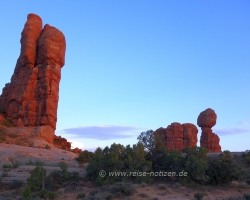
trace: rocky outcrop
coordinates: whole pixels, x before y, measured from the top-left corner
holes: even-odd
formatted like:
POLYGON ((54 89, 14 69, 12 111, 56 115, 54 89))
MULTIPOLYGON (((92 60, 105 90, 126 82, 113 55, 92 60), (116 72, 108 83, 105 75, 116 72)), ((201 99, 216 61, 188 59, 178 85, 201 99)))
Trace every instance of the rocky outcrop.
POLYGON ((217 115, 216 115, 215 111, 210 108, 209 108, 202 112, 201 112, 199 116, 198 115, 197 123, 200 128, 201 126, 202 131, 200 141, 200 146, 203 147, 207 148, 209 152, 221 152, 221 146, 219 145, 220 139, 215 133, 213 133, 211 128, 216 124, 217 115))
POLYGON ((176 150, 180 152, 184 148, 187 146, 196 146, 197 142, 197 135, 198 131, 197 127, 193 124, 189 123, 182 124, 175 122, 174 122, 165 129, 161 127, 154 132, 154 134, 158 136, 162 139, 168 150, 176 150))
MULTIPOLYGON (((43 126, 43 128, 33 129, 36 130, 38 135, 44 135, 54 133, 56 127, 57 117, 57 111, 59 96, 59 84, 61 76, 61 69, 64 64, 65 51, 66 45, 65 38, 61 31, 47 24, 42 29, 42 21, 40 17, 34 14, 29 14, 21 35, 21 52, 16 64, 16 66, 10 82, 6 84, 0 97, 0 110, 4 115, 6 119, 12 123, 14 127, 38 127, 43 126), (50 130, 46 133, 49 128, 50 130)), ((53 139, 53 134, 52 136, 48 136, 51 142, 53 139)))
POLYGON ((183 128, 184 142, 184 147, 189 146, 196 146, 197 144, 198 139, 197 138, 198 129, 197 128, 194 124, 190 123, 184 123, 186 124, 182 124, 183 128))
POLYGON ((67 151, 71 150, 71 143, 66 140, 68 139, 63 138, 60 136, 58 136, 54 135, 53 142, 55 147, 66 150, 69 150, 67 151))

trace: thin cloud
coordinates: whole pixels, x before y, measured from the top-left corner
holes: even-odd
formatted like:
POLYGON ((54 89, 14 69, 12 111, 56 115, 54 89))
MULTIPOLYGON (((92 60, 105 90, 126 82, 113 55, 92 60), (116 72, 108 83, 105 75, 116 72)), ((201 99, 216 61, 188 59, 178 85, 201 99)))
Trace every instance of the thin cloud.
POLYGON ((245 121, 240 121, 242 122, 238 122, 238 124, 244 125, 248 126, 249 124, 249 122, 245 121))
POLYGON ((71 128, 65 129, 61 131, 58 131, 57 134, 61 134, 70 136, 70 138, 79 138, 103 140, 117 139, 130 138, 137 136, 139 133, 140 128, 131 126, 122 126, 112 125, 110 126, 90 126, 71 128))
POLYGON ((217 134, 222 136, 229 135, 236 135, 245 133, 250 132, 250 129, 240 128, 228 128, 226 129, 213 129, 213 132, 217 134))

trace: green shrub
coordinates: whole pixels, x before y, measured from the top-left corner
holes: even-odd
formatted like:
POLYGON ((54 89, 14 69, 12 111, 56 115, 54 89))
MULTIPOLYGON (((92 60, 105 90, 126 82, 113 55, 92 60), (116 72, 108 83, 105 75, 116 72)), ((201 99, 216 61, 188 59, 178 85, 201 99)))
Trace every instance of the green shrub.
POLYGON ((18 136, 19 135, 15 133, 11 133, 10 135, 9 133, 9 137, 13 138, 17 138, 18 136))
POLYGON ((37 165, 32 171, 30 171, 31 176, 27 179, 27 182, 30 187, 31 191, 38 191, 42 189, 44 189, 45 179, 46 175, 46 171, 41 165, 37 165))
POLYGON ((156 187, 161 190, 166 190, 167 186, 163 184, 160 184, 156 187))
POLYGON ((203 193, 195 193, 194 196, 197 200, 202 200, 202 199, 204 195, 203 193))
POLYGON ((6 141, 6 128, 4 128, 0 127, 0 143, 6 141))
POLYGON ((16 168, 20 166, 20 163, 14 159, 11 159, 12 167, 15 168, 16 168))
POLYGON ((46 190, 42 190, 40 191, 35 195, 38 197, 45 199, 56 199, 57 198, 57 194, 46 190))
POLYGON ((45 185, 46 189, 54 191, 55 190, 59 189, 62 185, 64 183, 67 181, 77 182, 78 183, 80 179, 79 173, 77 172, 71 172, 67 171, 68 167, 68 166, 66 163, 62 162, 60 162, 59 165, 61 169, 62 170, 56 170, 50 173, 45 179, 45 185))
POLYGON ((2 168, 12 168, 11 164, 4 164, 3 163, 2 168))
POLYGON ((31 199, 31 190, 29 186, 30 185, 27 185, 22 193, 22 197, 24 197, 26 199, 31 199))
POLYGON ((110 189, 110 192, 115 195, 118 193, 121 193, 123 195, 128 196, 132 195, 135 191, 135 190, 129 183, 123 182, 118 182, 114 184, 113 184, 110 189))
POLYGON ((94 196, 101 191, 98 190, 96 189, 91 191, 90 191, 89 195, 90 193, 90 196, 94 196))
POLYGON ((148 195, 144 193, 141 193, 137 195, 142 198, 147 198, 148 196, 148 195))
POLYGON ((103 177, 99 176, 99 172, 103 169, 106 173, 113 172, 123 172, 127 173, 140 171, 141 172, 149 172, 151 169, 151 162, 147 161, 145 157, 146 153, 144 149, 144 146, 140 143, 131 147, 128 144, 125 148, 123 145, 114 143, 110 147, 106 147, 102 150, 101 148, 97 148, 92 159, 86 169, 86 177, 88 180, 95 181, 97 185, 110 184, 124 180, 128 179, 139 182, 146 182, 149 177, 141 176, 105 176, 103 177))
POLYGON ((7 177, 8 173, 7 171, 3 171, 2 173, 2 177, 7 177))
POLYGON ((208 164, 207 168, 206 173, 209 178, 210 183, 214 185, 223 184, 229 184, 234 180, 238 180, 243 179, 241 178, 245 176, 245 171, 243 170, 241 165, 237 163, 233 157, 231 155, 229 151, 225 151, 216 157, 212 157, 208 159, 208 164))
POLYGON ((20 188, 22 186, 23 182, 19 180, 13 180, 12 182, 8 183, 8 187, 9 189, 13 189, 20 188))
POLYGON ((247 164, 245 165, 249 167, 250 165, 250 150, 247 150, 242 154, 242 157, 244 164, 247 164))
POLYGON ((7 127, 13 127, 13 125, 9 120, 5 119, 2 123, 2 125, 3 125, 7 127))
POLYGON ((59 165, 60 168, 63 173, 67 171, 68 167, 67 163, 63 162, 60 162, 59 165))
POLYGON ((58 189, 61 187, 61 181, 63 176, 61 171, 57 170, 52 172, 46 177, 45 181, 45 185, 46 189, 53 191, 54 191, 58 189))
POLYGON ((249 169, 248 175, 246 179, 246 182, 249 186, 250 184, 250 171, 249 169))
POLYGON ((243 197, 245 200, 250 200, 250 194, 244 194, 243 197))
POLYGON ((33 166, 31 165, 35 165, 34 164, 30 158, 26 163, 26 165, 33 166))
POLYGON ((46 149, 51 149, 51 148, 47 143, 45 146, 46 149))
POLYGON ((85 150, 79 154, 77 158, 77 162, 78 160, 79 162, 80 163, 88 162, 93 158, 94 154, 93 152, 90 152, 86 150, 85 150))
POLYGON ((36 160, 35 163, 36 166, 44 166, 44 163, 42 161, 36 160))
POLYGON ((86 194, 85 193, 81 193, 77 195, 77 199, 84 198, 85 198, 86 194))
MULTIPOLYGON (((152 152, 152 156, 151 154, 149 154, 145 157, 152 162, 152 170, 156 172, 160 171, 171 172, 180 172, 183 168, 184 158, 181 154, 180 152, 174 150, 169 152, 165 149, 164 148, 160 149, 157 149, 152 152)), ((162 179, 164 180, 169 177, 163 176, 156 176, 155 179, 162 179)))
POLYGON ((183 153, 187 154, 186 155, 184 161, 184 171, 187 172, 188 176, 184 178, 186 178, 196 182, 204 177, 205 177, 205 175, 207 167, 207 156, 208 151, 206 148, 202 147, 199 147, 193 146, 191 147, 187 147, 183 149, 183 153))

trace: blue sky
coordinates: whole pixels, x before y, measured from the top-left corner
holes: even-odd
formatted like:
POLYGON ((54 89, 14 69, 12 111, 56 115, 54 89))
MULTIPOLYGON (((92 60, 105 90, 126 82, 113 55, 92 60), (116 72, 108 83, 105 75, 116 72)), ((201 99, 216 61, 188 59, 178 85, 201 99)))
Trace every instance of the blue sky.
MULTIPOLYGON (((28 13, 38 14, 43 20, 43 24, 49 24, 61 30, 67 39, 65 65, 62 69, 62 77, 60 86, 57 129, 56 134, 65 137, 76 146, 86 149, 92 150, 99 146, 104 147, 114 142, 124 144, 136 144, 139 133, 150 129, 165 128, 173 122, 197 124, 197 118, 200 112, 208 108, 214 109, 217 114, 217 122, 212 131, 219 135, 222 150, 243 151, 250 148, 250 86, 249 82, 250 78, 250 2, 246 0, 238 1, 227 0, 193 1, 155 1, 149 0, 127 1, 96 1, 52 1, 0 1, 0 22, 1 26, 0 37, 0 88, 3 88, 5 83, 9 82, 20 52, 20 36, 28 13)), ((198 140, 202 130, 199 128, 198 140)))

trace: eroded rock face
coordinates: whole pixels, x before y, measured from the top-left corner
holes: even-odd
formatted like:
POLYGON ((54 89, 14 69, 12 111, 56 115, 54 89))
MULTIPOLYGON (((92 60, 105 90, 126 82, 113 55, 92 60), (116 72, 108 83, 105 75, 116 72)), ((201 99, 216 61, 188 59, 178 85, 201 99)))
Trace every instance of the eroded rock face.
POLYGON ((184 142, 184 147, 189 146, 196 146, 197 144, 197 140, 198 140, 197 138, 198 130, 196 126, 194 124, 190 123, 184 123, 186 124, 182 124, 183 128, 184 142))
POLYGON ((213 133, 211 128, 216 124, 217 115, 216 115, 215 111, 209 108, 202 112, 201 112, 199 116, 198 115, 197 123, 200 128, 201 126, 202 131, 200 141, 200 146, 203 147, 207 148, 209 152, 221 152, 221 146, 219 145, 220 139, 215 133, 213 133))
POLYGON ((182 124, 175 122, 174 122, 165 129, 161 127, 155 131, 155 135, 159 136, 162 139, 168 150, 176 150, 180 152, 181 151, 187 146, 196 146, 197 142, 197 135, 198 131, 197 127, 193 124, 190 123, 182 124))
MULTIPOLYGON (((4 113, 6 118, 16 127, 32 127, 43 126, 39 133, 39 134, 44 135, 47 129, 51 129, 48 132, 55 131, 57 119, 57 111, 59 96, 59 84, 61 76, 61 69, 64 65, 64 61, 66 45, 65 38, 61 31, 49 25, 45 25, 42 30, 42 21, 40 17, 34 14, 29 14, 21 36, 21 52, 19 57, 10 83, 6 84, 0 97, 0 110, 4 113)), ((49 140, 52 141, 53 136, 49 136, 49 140)))

